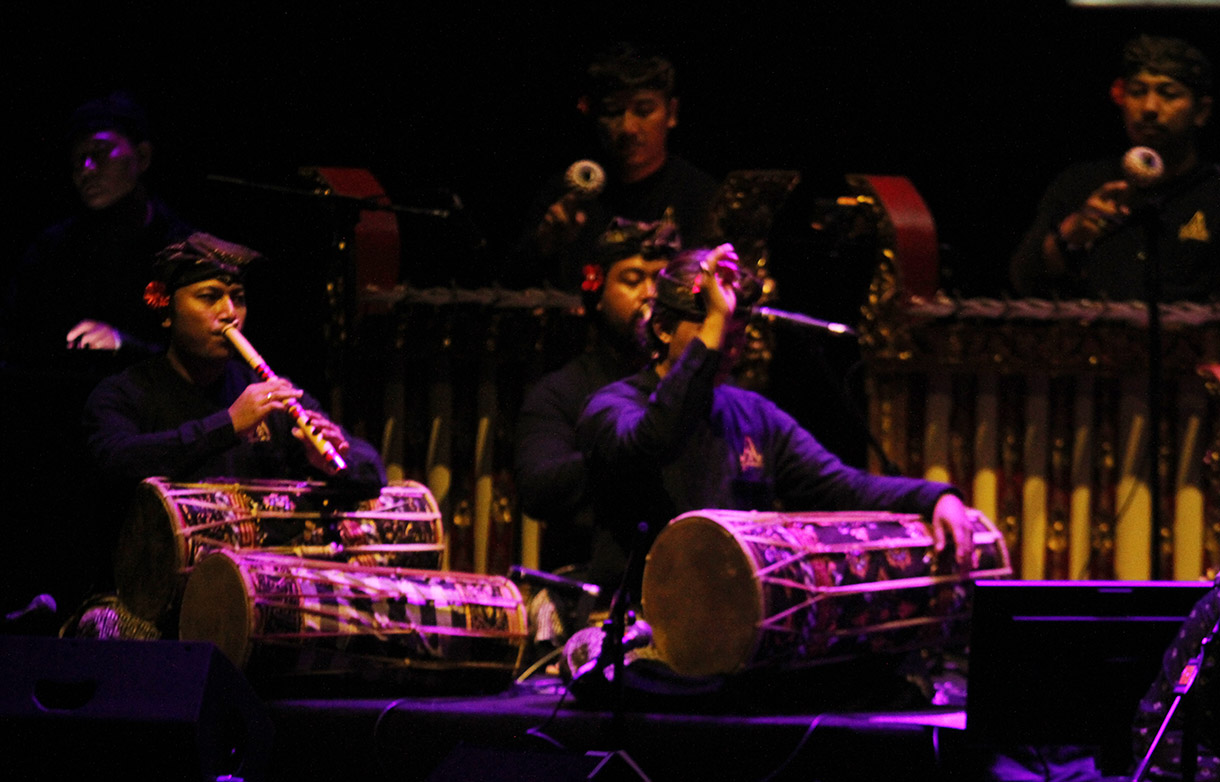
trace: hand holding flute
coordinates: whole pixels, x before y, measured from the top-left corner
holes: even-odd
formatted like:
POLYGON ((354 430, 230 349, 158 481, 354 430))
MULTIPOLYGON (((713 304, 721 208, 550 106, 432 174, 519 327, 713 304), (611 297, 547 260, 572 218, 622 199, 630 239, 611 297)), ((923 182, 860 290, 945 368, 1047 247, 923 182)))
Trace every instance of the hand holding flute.
POLYGON ((235 325, 230 323, 221 331, 237 351, 264 381, 248 387, 229 409, 236 430, 241 433, 251 429, 264 419, 272 410, 281 409, 291 414, 298 425, 292 433, 310 445, 307 454, 312 464, 333 475, 347 468, 342 453, 349 447, 338 426, 319 413, 305 409, 298 401, 303 392, 275 374, 235 325))

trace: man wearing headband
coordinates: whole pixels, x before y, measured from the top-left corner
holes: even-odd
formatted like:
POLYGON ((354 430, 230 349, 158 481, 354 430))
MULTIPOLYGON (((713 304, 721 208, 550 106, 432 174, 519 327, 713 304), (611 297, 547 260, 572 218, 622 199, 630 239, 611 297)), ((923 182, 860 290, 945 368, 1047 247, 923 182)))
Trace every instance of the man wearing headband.
POLYGON ((588 349, 561 368, 541 378, 527 393, 518 416, 515 461, 516 485, 525 513, 545 523, 540 563, 546 571, 573 564, 582 565, 589 561, 592 519, 587 472, 583 456, 576 444, 576 423, 589 397, 604 386, 638 371, 648 360, 643 333, 655 292, 655 277, 678 251, 679 241, 675 227, 668 222, 640 223, 617 217, 599 240, 594 254, 586 265, 582 293, 591 331, 588 349))
POLYGON ((334 479, 365 495, 374 497, 386 478, 377 454, 369 444, 347 437, 341 428, 326 418, 316 400, 283 377, 264 382, 245 361, 237 357, 223 330, 228 325, 244 326, 247 309, 243 279, 247 264, 258 256, 253 251, 199 232, 157 254, 154 279, 144 289, 144 303, 154 311, 170 334, 168 350, 101 382, 86 402, 84 421, 90 450, 105 479, 126 488, 149 476, 163 476, 175 481, 221 476, 241 478, 329 478, 331 470, 285 410, 292 400, 300 401, 312 426, 348 461, 348 468, 334 479))
POLYGON ((153 159, 149 123, 143 108, 122 92, 79 105, 70 117, 65 138, 73 183, 80 199, 80 208, 75 216, 44 231, 29 248, 10 289, 5 308, 5 352, 24 362, 41 363, 65 350, 111 351, 137 359, 163 349, 162 334, 153 317, 139 305, 139 294, 148 279, 153 257, 162 247, 185 238, 192 230, 146 187, 145 178, 153 159))
POLYGON ((577 108, 596 130, 599 151, 593 156, 604 171, 604 188, 587 196, 560 174, 547 183, 528 213, 526 234, 518 246, 504 280, 510 284, 536 284, 545 281, 563 290, 575 290, 582 280, 581 268, 590 256, 598 236, 614 215, 637 221, 658 221, 667 217, 677 225, 685 241, 707 242, 712 234, 711 209, 719 188, 715 179, 669 151, 669 135, 678 123, 678 100, 674 67, 667 58, 631 44, 620 43, 596 56, 588 66, 577 108))
POLYGON ((1011 261, 1012 287, 1021 295, 1147 300, 1149 220, 1155 229, 1161 301, 1206 301, 1220 296, 1220 253, 1215 232, 1220 229, 1220 169, 1202 158, 1198 139, 1209 121, 1213 104, 1211 63, 1197 48, 1181 40, 1143 35, 1129 42, 1124 49, 1121 74, 1112 84, 1110 97, 1119 108, 1130 145, 1154 149, 1164 163, 1161 175, 1143 154, 1072 165, 1054 181, 1039 204, 1037 216, 1011 261))
POLYGON ((973 542, 964 506, 951 486, 916 479, 874 476, 844 464, 776 406, 758 394, 717 382, 730 367, 734 336, 739 330, 738 308, 757 296, 757 285, 736 267, 736 255, 728 244, 712 250, 684 251, 660 275, 648 334, 655 349, 653 364, 630 378, 611 384, 594 395, 578 422, 578 441, 587 457, 596 496, 595 556, 590 580, 609 590, 618 585, 632 551, 630 582, 635 599, 647 546, 669 520, 684 512, 704 508, 740 510, 879 510, 920 513, 931 520, 938 550, 951 540, 959 568, 969 566, 973 542))

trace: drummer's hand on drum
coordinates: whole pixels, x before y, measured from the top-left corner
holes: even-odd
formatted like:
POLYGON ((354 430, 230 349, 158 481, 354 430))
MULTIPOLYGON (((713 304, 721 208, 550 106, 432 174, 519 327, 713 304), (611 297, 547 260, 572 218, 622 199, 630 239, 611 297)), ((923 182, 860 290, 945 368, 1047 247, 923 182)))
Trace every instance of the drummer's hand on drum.
MULTIPOLYGON (((324 440, 328 442, 333 446, 340 456, 345 456, 350 449, 350 443, 344 438, 341 428, 319 412, 304 409, 303 413, 311 429, 324 440)), ((336 470, 309 440, 305 432, 299 427, 293 427, 292 434, 304 444, 307 457, 312 466, 325 472, 330 475, 337 474, 336 470)))
POLYGON ((229 413, 234 429, 239 436, 246 437, 273 411, 286 409, 288 403, 300 397, 304 393, 282 377, 271 380, 250 384, 229 407, 229 413))
POLYGON ((973 549, 973 532, 968 511, 960 498, 953 494, 944 494, 939 499, 932 513, 932 532, 935 552, 944 551, 948 539, 952 539, 954 557, 958 572, 964 576, 972 571, 973 549))

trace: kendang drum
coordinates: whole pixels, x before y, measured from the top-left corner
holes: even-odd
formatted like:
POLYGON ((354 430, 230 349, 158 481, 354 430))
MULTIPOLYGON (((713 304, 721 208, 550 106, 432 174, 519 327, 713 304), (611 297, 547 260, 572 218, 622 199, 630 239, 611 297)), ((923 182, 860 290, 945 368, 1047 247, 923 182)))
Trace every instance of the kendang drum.
POLYGON ((732 673, 766 665, 795 666, 836 662, 870 653, 892 653, 964 641, 970 609, 970 583, 973 579, 1011 575, 1008 552, 993 522, 972 510, 974 555, 970 574, 956 572, 946 551, 936 557, 929 525, 918 515, 864 512, 832 513, 771 513, 705 510, 681 514, 660 532, 646 559, 642 594, 644 617, 651 624, 658 655, 678 673, 693 676, 732 673))
POLYGON ((363 564, 439 569, 444 549, 443 526, 437 502, 425 485, 405 481, 384 487, 377 498, 358 500, 326 484, 310 481, 265 481, 173 483, 160 478, 145 479, 122 529, 115 557, 115 581, 120 600, 134 615, 156 622, 173 613, 191 566, 205 553, 218 549, 255 549, 306 557, 357 561, 363 564))
POLYGON ((528 636, 526 610, 518 588, 505 577, 304 560, 256 551, 217 551, 205 557, 195 567, 184 590, 179 623, 181 640, 210 640, 256 682, 289 681, 395 683, 435 683, 463 679, 463 686, 507 686, 522 660, 528 636))

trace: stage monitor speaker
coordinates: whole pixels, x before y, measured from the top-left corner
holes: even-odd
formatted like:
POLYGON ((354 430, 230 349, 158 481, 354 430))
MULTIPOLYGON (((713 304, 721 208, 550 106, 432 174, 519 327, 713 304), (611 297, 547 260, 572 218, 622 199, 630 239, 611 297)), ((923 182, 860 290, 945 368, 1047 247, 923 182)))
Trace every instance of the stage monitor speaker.
POLYGON ((427 782, 465 782, 469 780, 484 779, 500 782, 533 782, 538 779, 553 782, 578 782, 584 780, 595 780, 599 782, 638 782, 649 779, 625 752, 589 752, 583 755, 572 752, 538 752, 460 744, 439 764, 427 778, 427 782))
POLYGON ((212 644, 199 642, 94 640, 40 637, 1 637, 0 642, 0 733, 8 747, 4 760, 9 779, 99 779, 214 780, 229 775, 249 781, 265 778, 271 750, 272 727, 264 706, 243 676, 212 644))
POLYGON ((1131 727, 1140 701, 1157 676, 1164 655, 1194 605, 1212 588, 1207 582, 1163 581, 1072 581, 980 580, 974 585, 966 737, 972 745, 995 749, 1037 745, 1068 745, 1098 748, 1098 766, 1105 776, 1122 774, 1132 763, 1131 727))

